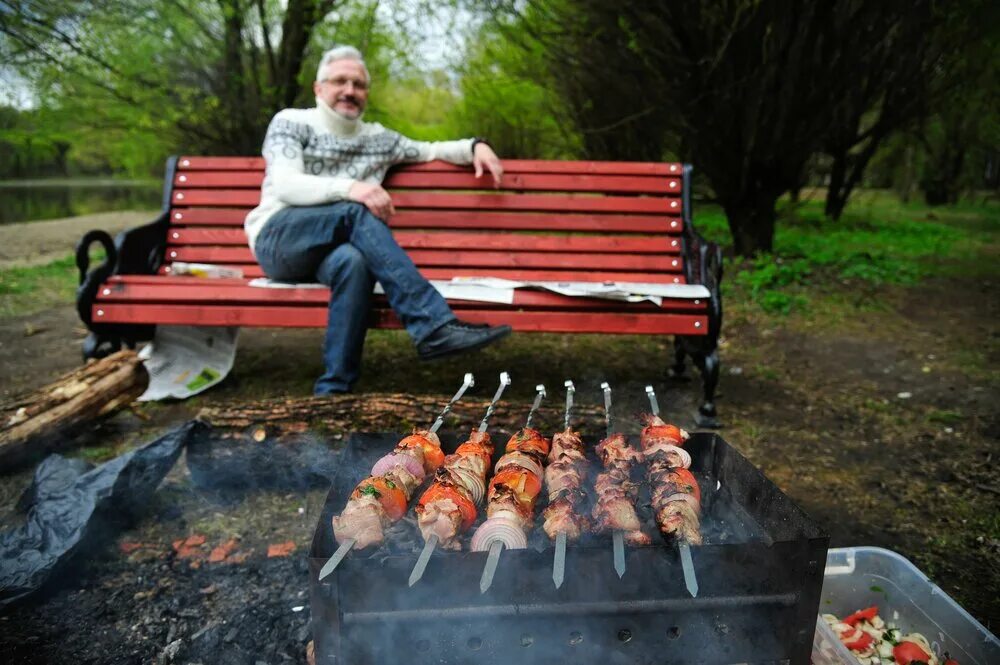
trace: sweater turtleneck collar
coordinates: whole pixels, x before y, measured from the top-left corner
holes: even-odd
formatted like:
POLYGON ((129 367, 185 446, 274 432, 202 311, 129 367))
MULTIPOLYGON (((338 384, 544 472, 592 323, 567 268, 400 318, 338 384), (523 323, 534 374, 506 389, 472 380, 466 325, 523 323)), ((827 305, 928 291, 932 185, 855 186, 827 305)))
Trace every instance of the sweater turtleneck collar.
POLYGON ((335 111, 321 98, 316 97, 316 105, 323 123, 333 134, 341 136, 351 136, 355 135, 359 132, 362 123, 361 116, 355 119, 346 118, 335 111))

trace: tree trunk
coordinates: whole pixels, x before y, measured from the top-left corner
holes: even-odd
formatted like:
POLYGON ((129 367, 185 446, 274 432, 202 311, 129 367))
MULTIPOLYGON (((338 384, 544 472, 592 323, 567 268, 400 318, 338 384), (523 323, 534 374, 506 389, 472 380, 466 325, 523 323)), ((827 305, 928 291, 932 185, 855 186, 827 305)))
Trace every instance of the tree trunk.
MULTIPOLYGON (((338 432, 366 431, 371 432, 406 432, 415 427, 427 428, 432 424, 448 399, 443 396, 416 396, 405 394, 375 394, 359 395, 348 394, 333 396, 262 400, 256 403, 208 407, 202 410, 198 417, 211 423, 214 428, 247 431, 255 438, 291 435, 317 429, 338 432)), ((454 406, 445 423, 446 429, 464 434, 479 423, 488 405, 487 401, 463 399, 454 406)), ((513 432, 523 426, 528 404, 506 401, 499 403, 490 426, 513 432)), ((574 410, 574 425, 579 429, 603 429, 603 409, 578 405, 574 410)), ((555 428, 562 429, 563 410, 558 407, 541 407, 534 418, 536 426, 546 431, 555 428)))
POLYGON ((41 389, 0 407, 0 471, 6 470, 57 446, 62 440, 55 435, 79 424, 108 415, 131 402, 143 393, 148 383, 148 376, 135 351, 123 350, 100 360, 89 363, 41 389))
POLYGON ((828 217, 835 220, 839 219, 846 204, 846 197, 843 190, 845 184, 847 168, 847 150, 841 150, 831 155, 833 159, 825 203, 824 213, 828 217))
POLYGON ((734 243, 734 251, 739 256, 751 256, 761 253, 768 253, 772 251, 776 217, 775 207, 778 195, 757 190, 744 192, 742 196, 728 201, 723 200, 723 205, 734 243))

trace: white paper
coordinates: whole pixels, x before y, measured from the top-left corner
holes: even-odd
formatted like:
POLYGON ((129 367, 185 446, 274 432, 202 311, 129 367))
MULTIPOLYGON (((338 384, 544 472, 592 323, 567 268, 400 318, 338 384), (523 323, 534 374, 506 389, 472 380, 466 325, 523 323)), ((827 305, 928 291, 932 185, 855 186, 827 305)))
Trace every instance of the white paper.
POLYGON ((706 299, 710 297, 710 291, 702 285, 614 282, 597 283, 593 282, 525 281, 516 281, 497 278, 465 277, 454 277, 452 283, 484 286, 499 289, 538 288, 573 297, 588 297, 633 302, 649 301, 661 306, 663 298, 696 299, 706 299))
POLYGON ((184 399, 204 391, 222 381, 232 369, 235 357, 239 327, 169 326, 161 325, 156 328, 153 342, 140 350, 139 357, 143 361, 150 378, 146 391, 139 397, 139 401, 152 401, 170 398, 184 399))

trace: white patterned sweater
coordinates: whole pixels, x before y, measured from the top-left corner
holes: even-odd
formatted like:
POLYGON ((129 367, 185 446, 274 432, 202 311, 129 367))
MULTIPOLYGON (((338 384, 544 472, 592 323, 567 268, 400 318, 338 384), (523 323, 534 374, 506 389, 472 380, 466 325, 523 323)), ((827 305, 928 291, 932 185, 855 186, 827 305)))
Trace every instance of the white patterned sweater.
POLYGON ((350 187, 356 182, 381 183, 390 167, 403 162, 425 162, 439 159, 455 164, 470 164, 472 160, 472 139, 438 142, 424 142, 412 140, 379 124, 344 118, 317 97, 317 106, 309 109, 285 109, 276 114, 268 127, 262 150, 266 165, 260 204, 247 215, 244 226, 251 250, 262 227, 276 212, 290 206, 313 206, 347 199, 350 187))

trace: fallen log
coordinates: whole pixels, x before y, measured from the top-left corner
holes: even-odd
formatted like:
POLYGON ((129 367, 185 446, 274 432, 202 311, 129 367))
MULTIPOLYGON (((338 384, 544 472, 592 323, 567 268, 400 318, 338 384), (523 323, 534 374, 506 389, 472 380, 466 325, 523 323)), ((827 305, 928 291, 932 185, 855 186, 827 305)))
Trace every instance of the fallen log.
POLYGON ((0 406, 0 471, 8 470, 64 444, 64 437, 56 436, 80 424, 107 416, 132 402, 143 393, 148 383, 148 376, 135 351, 123 350, 106 357, 86 364, 42 388, 22 396, 0 406))
MULTIPOLYGON (((254 437, 277 437, 313 431, 347 434, 353 432, 405 432, 415 427, 426 428, 434 421, 449 397, 443 396, 390 393, 370 393, 296 398, 265 399, 255 402, 213 406, 202 409, 198 417, 208 422, 218 430, 250 430, 254 437)), ((445 423, 444 429, 463 432, 480 422, 489 401, 464 399, 454 406, 445 423)), ((508 404, 501 402, 492 419, 491 429, 514 431, 522 427, 530 404, 519 401, 508 404)), ((604 430, 603 412, 600 408, 580 405, 573 408, 573 426, 579 428, 604 430)), ((541 407, 535 416, 535 426, 545 432, 562 430, 563 411, 561 406, 541 407)))

